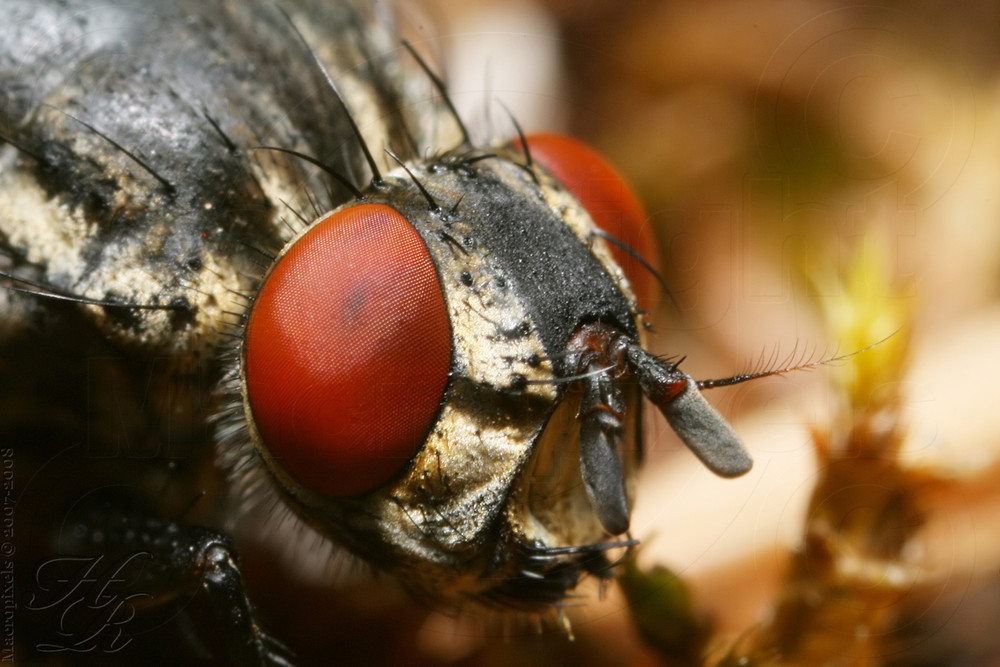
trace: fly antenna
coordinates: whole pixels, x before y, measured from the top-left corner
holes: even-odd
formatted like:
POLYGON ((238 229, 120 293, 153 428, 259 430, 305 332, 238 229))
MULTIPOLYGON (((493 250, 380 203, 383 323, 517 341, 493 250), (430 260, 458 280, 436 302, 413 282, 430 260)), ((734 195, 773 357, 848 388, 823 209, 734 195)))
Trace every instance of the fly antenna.
POLYGON ((868 351, 881 344, 896 334, 900 330, 896 330, 884 338, 863 348, 847 354, 821 359, 816 361, 800 363, 778 368, 741 374, 726 378, 696 381, 698 388, 702 390, 736 385, 745 382, 766 377, 782 375, 796 371, 809 370, 821 366, 842 362, 868 351))

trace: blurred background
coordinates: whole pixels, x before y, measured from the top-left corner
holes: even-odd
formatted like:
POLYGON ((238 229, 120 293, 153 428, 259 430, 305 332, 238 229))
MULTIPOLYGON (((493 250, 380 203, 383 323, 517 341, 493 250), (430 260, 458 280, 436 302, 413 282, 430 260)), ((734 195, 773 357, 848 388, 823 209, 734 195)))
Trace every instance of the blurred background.
MULTIPOLYGON (((708 398, 735 424, 755 458, 755 470, 739 480, 720 480, 701 467, 660 420, 649 418, 647 456, 632 529, 644 544, 627 579, 629 594, 585 588, 583 604, 568 610, 576 640, 568 643, 559 627, 398 611, 392 629, 367 657, 430 664, 674 664, 1000 665, 1000 412, 995 384, 1000 376, 1000 252, 1000 116, 1000 6, 994 3, 844 2, 517 0, 502 3, 436 0, 411 16, 419 48, 440 53, 455 101, 482 141, 513 134, 499 98, 527 130, 558 130, 586 139, 610 158, 639 190, 659 240, 662 272, 672 290, 654 313, 653 351, 686 357, 685 370, 702 380, 869 350, 818 368, 710 392, 708 398)), ((354 625, 367 615, 384 624, 383 609, 361 594, 348 605, 354 625)))

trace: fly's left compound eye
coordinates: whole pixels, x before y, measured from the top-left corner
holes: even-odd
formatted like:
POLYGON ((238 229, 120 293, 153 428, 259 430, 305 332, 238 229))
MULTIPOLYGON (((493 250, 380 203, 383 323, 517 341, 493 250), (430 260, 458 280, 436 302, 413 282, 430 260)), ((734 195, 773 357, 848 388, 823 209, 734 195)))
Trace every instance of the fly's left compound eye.
POLYGON ((417 230, 396 210, 386 205, 362 204, 335 213, 318 223, 290 247, 271 270, 256 299, 247 325, 244 352, 246 389, 253 421, 269 456, 297 482, 323 495, 346 496, 371 491, 391 479, 419 449, 434 421, 446 387, 451 363, 451 334, 446 305, 434 264, 417 230))
MULTIPOLYGON (((655 241, 643 207, 634 192, 617 170, 592 148, 570 137, 553 134, 535 134, 525 137, 532 158, 551 172, 581 203, 599 228, 625 245, 656 268, 658 254, 655 241)), ((634 257, 613 243, 611 249, 616 262, 621 266, 633 288, 641 306, 648 309, 657 288, 656 277, 634 257)))

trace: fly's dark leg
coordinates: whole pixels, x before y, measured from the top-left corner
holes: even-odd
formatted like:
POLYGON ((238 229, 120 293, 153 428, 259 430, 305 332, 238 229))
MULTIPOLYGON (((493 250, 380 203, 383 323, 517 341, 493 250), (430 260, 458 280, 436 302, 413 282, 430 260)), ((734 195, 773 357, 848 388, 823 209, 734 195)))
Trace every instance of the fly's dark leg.
POLYGON ((231 540, 210 527, 222 525, 223 493, 203 422, 214 377, 201 371, 196 359, 166 355, 150 359, 117 345, 87 326, 71 304, 51 304, 34 319, 20 320, 21 330, 6 336, 0 360, 0 440, 12 463, 14 574, 18 610, 15 628, 16 653, 30 664, 220 664, 287 664, 286 652, 257 626, 231 540))
POLYGON ((60 654, 89 656, 101 663, 125 664, 158 655, 171 665, 178 661, 241 665, 291 665, 287 649, 264 633, 256 621, 253 608, 245 590, 232 540, 217 532, 198 526, 122 512, 103 505, 91 509, 66 524, 56 542, 54 553, 35 564, 33 575, 22 595, 26 619, 34 629, 27 652, 31 654, 60 654))

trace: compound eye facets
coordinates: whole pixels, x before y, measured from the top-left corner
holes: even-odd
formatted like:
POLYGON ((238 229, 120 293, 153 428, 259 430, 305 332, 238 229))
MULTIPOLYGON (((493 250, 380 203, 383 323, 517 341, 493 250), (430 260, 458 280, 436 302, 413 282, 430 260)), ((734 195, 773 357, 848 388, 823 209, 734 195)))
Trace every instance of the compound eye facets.
POLYGON ((432 258, 416 229, 396 209, 380 204, 361 204, 333 213, 313 226, 287 249, 268 274, 249 315, 244 340, 244 382, 252 420, 266 458, 298 484, 323 495, 344 496, 373 491, 396 475, 420 448, 437 415, 448 380, 452 351, 451 333, 445 300, 432 258))

